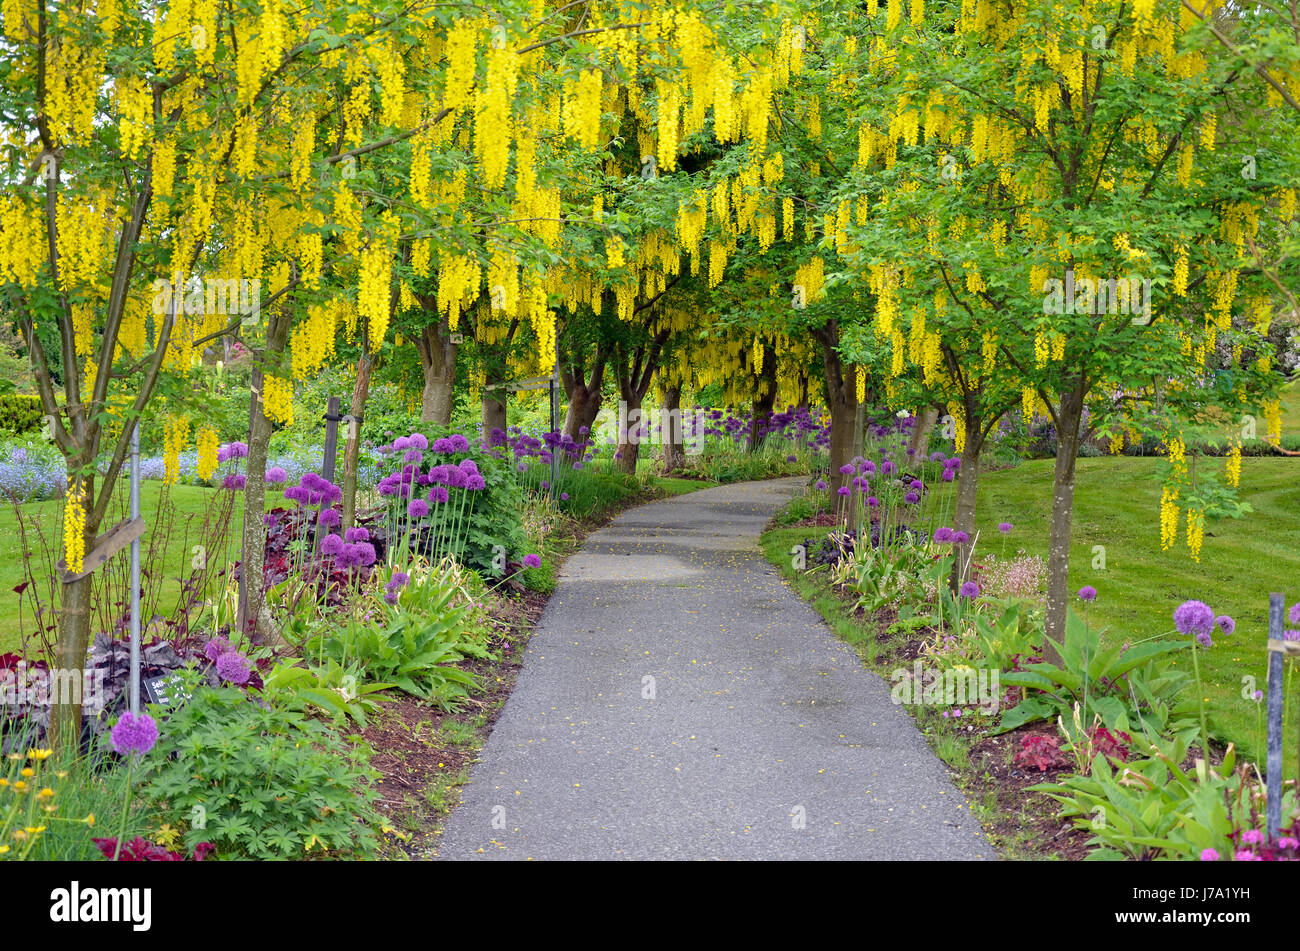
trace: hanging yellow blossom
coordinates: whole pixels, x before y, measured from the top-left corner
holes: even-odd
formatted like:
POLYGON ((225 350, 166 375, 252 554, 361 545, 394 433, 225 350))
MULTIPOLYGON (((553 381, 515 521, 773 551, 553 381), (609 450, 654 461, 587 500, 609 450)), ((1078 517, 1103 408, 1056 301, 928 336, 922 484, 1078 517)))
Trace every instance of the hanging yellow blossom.
POLYGON ((81 484, 69 487, 65 502, 64 517, 64 543, 65 563, 68 571, 75 574, 80 573, 84 567, 86 514, 85 505, 85 491, 81 484))

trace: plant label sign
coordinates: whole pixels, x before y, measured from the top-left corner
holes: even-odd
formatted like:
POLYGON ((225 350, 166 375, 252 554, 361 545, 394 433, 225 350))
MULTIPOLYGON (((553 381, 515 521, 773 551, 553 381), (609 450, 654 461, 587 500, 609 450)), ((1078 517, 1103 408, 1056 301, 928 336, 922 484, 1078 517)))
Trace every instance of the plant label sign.
POLYGON ((179 672, 143 678, 143 685, 147 700, 151 704, 167 707, 179 706, 192 698, 192 694, 183 688, 183 677, 179 672))

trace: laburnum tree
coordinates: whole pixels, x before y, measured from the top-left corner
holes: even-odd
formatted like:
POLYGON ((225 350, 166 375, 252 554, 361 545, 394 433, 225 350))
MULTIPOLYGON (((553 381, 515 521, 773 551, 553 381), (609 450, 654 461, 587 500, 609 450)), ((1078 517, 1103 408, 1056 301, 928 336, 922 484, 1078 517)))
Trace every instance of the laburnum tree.
MULTIPOLYGON (((1099 432, 1156 432, 1178 453, 1177 423, 1191 406, 1217 404, 1232 412, 1258 404, 1274 419, 1277 376, 1265 362, 1240 359, 1259 345, 1260 313, 1271 314, 1268 283, 1242 261, 1245 241, 1289 228, 1294 215, 1297 166, 1294 129, 1267 111, 1253 75, 1203 58, 1195 41, 1199 25, 1171 2, 1022 4, 967 0, 904 10, 898 2, 868 14, 870 36, 861 68, 878 79, 860 95, 860 175, 875 198, 867 224, 847 226, 846 239, 861 245, 877 302, 872 329, 877 343, 897 353, 922 318, 926 334, 962 335, 987 354, 990 381, 1020 388, 1026 417, 1039 408, 1051 418, 1058 440, 1050 531, 1047 631, 1059 639, 1065 624, 1074 474, 1087 407, 1099 432), (1267 162, 1243 175, 1242 155, 1269 157, 1267 162)), ((1188 508, 1189 538, 1197 550, 1205 510, 1188 508)))
MULTIPOLYGON (((69 470, 57 663, 80 670, 87 649, 92 581, 82 562, 96 542, 127 453, 132 425, 145 414, 166 415, 167 480, 177 478, 177 456, 195 429, 201 476, 216 471, 217 438, 187 397, 186 380, 204 346, 250 321, 269 354, 283 347, 291 329, 283 307, 294 292, 323 281, 337 264, 322 254, 323 209, 298 197, 306 183, 383 142, 364 142, 365 127, 334 94, 354 87, 373 59, 367 51, 396 49, 437 5, 375 3, 363 12, 325 4, 237 3, 68 5, 18 1, 3 5, 4 52, 0 107, 7 162, 5 196, 0 202, 0 287, 22 333, 48 424, 69 470), (57 326, 61 381, 55 379, 43 329, 57 326), (317 140, 312 136, 326 113, 334 132, 317 140)), ((397 58, 381 56, 374 78, 390 127, 409 126, 401 76, 381 66, 397 58)), ((287 413, 288 389, 274 359, 261 376, 263 403, 274 416, 287 413)), ((71 742, 79 733, 79 703, 59 703, 51 720, 55 742, 71 742)))

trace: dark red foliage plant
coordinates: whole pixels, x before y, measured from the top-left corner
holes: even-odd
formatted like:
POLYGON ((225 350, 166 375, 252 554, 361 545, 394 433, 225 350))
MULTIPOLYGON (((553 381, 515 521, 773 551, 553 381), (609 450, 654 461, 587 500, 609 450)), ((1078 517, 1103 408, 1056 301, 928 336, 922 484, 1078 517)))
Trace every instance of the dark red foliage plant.
POLYGON ((1064 767, 1068 762, 1059 747, 1059 737, 1038 733, 1031 733, 1021 738, 1021 749, 1014 755, 1014 763, 1028 769, 1033 769, 1044 772, 1048 770, 1064 767))

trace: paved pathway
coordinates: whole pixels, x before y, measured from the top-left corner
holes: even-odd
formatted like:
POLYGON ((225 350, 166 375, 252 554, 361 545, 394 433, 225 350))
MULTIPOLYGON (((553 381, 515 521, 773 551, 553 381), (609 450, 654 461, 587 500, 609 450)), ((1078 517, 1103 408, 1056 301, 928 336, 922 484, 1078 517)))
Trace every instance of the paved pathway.
POLYGON ((438 845, 443 859, 994 859, 969 809, 905 711, 891 702, 886 681, 867 671, 766 561, 756 540, 774 510, 798 488, 799 479, 722 486, 638 507, 621 515, 568 559, 524 660, 520 676, 438 845))

